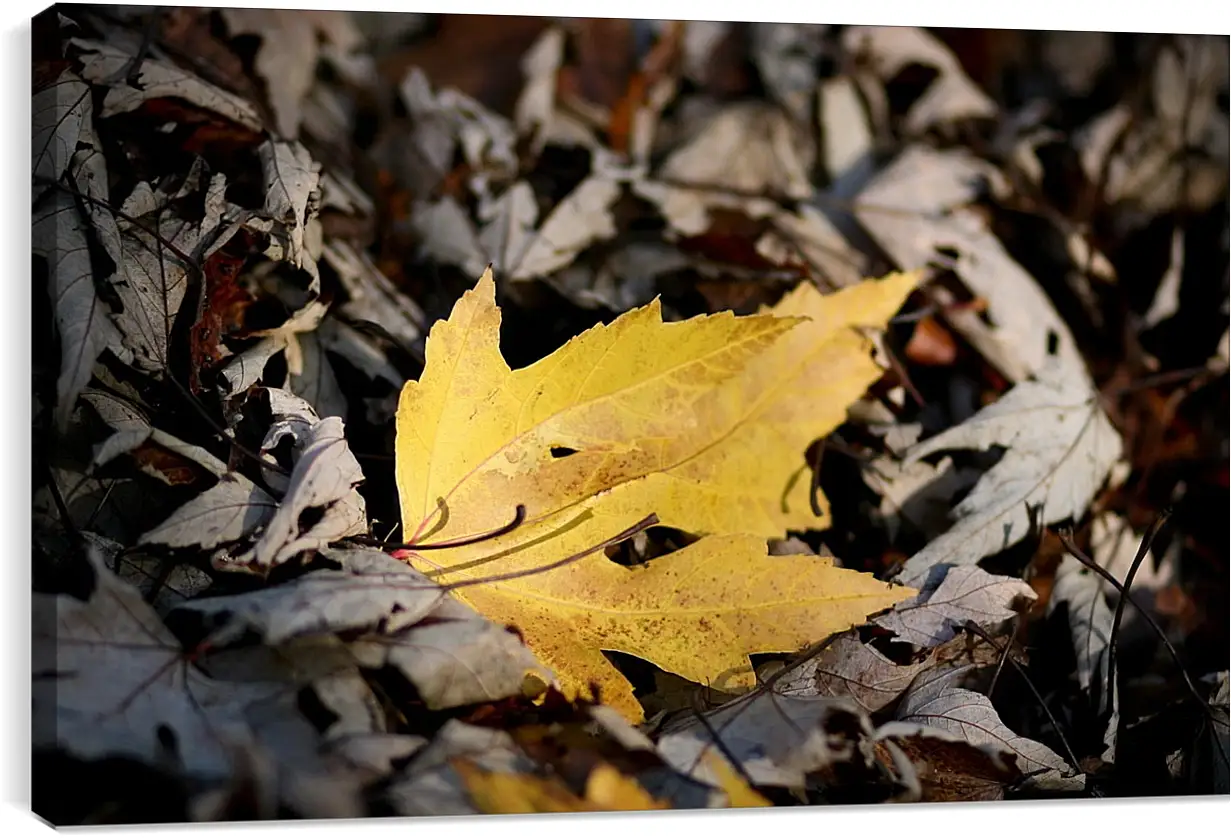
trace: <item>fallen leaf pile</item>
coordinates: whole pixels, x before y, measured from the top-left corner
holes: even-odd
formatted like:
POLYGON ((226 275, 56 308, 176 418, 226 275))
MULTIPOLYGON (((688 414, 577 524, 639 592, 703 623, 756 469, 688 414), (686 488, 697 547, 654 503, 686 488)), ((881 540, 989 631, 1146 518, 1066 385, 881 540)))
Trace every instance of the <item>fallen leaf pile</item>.
POLYGON ((62 5, 34 18, 32 107, 33 401, 33 809, 56 824, 617 811, 1226 792, 1227 783, 1226 572, 1227 179, 1225 39, 888 27, 62 5))

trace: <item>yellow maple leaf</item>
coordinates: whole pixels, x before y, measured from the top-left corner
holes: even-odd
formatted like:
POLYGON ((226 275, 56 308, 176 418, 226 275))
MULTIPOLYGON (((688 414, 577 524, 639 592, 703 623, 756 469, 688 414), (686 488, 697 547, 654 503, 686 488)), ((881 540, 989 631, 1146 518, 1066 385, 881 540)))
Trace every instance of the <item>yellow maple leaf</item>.
POLYGON ((655 799, 632 779, 622 774, 609 764, 600 763, 590 772, 583 797, 577 795, 556 778, 501 772, 490 772, 467 760, 458 758, 450 762, 477 808, 488 814, 527 814, 565 812, 637 811, 670 809, 670 804, 655 799))
POLYGON ((897 274, 825 296, 805 283, 772 309, 747 318, 725 313, 665 324, 657 301, 587 331, 538 363, 513 371, 498 350, 500 316, 490 269, 429 334, 424 374, 402 391, 397 417, 397 479, 407 542, 437 549, 412 552, 407 560, 443 584, 460 585, 455 594, 491 619, 517 626, 535 652, 572 694, 598 683, 603 699, 636 722, 643 715, 630 686, 600 650, 631 653, 694 681, 744 686, 754 683, 748 654, 796 651, 914 593, 810 556, 768 557, 764 539, 829 523, 811 509, 805 449, 843 421, 846 409, 880 374, 862 327, 882 328, 917 282, 917 275, 897 274), (635 569, 619 566, 594 549, 652 513, 661 524, 705 536, 682 550, 635 569))
POLYGON ((744 808, 767 807, 773 806, 766 798, 750 786, 747 780, 721 756, 714 751, 706 750, 703 758, 716 778, 719 788, 726 794, 728 808, 744 808))

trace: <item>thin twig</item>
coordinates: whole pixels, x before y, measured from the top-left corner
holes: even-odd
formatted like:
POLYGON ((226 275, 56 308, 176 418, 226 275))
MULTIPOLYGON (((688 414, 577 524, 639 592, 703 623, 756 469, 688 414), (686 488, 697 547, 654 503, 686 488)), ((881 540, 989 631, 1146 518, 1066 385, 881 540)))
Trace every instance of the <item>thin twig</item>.
POLYGON ((714 728, 712 724, 696 706, 695 695, 694 702, 689 708, 694 718, 702 725, 710 739, 725 759, 741 777, 749 787, 755 787, 755 783, 740 760, 736 757, 714 728))
MULTIPOLYGON (((1056 533, 1068 552, 1085 566, 1099 575, 1119 592, 1122 599, 1130 601, 1156 634, 1168 652, 1180 673, 1190 693, 1201 708, 1211 725, 1218 725, 1205 699, 1196 688, 1172 643, 1166 636, 1165 632, 1152 615, 1116 578, 1081 550, 1073 540, 1071 534, 1066 532, 1056 533)), ((1215 742, 1225 763, 1229 762, 1227 754, 1216 736, 1215 742)))
POLYGON ((991 645, 998 652, 1005 654, 1005 657, 1021 676, 1055 730, 1069 758, 1074 770, 1080 771, 1080 765, 1064 734, 1062 729, 1040 693, 1022 667, 1007 654, 1008 644, 1003 651, 998 643, 994 640, 973 620, 968 620, 965 625, 966 630, 976 634, 991 645))
MULTIPOLYGON (((988 697, 990 698, 995 689, 1010 651, 1012 643, 1010 642, 1005 644, 1004 650, 999 659, 996 670, 990 683, 987 693, 988 697)), ((1016 636, 1018 623, 1020 619, 1020 615, 1014 616, 1014 631, 1012 636, 1016 636)))
POLYGON ((1117 640, 1129 592, 1138 569, 1148 554, 1151 546, 1161 528, 1170 515, 1170 510, 1164 509, 1156 518, 1142 538, 1137 553, 1123 582, 1123 593, 1118 602, 1113 618, 1109 641, 1109 658, 1108 711, 1114 713, 1118 663, 1117 654, 1117 640))

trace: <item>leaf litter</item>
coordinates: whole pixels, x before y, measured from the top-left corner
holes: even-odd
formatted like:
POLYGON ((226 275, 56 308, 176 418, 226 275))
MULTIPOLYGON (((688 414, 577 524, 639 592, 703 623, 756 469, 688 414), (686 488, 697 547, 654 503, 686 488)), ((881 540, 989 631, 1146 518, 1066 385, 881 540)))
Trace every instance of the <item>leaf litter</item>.
POLYGON ((36 426, 34 711, 36 790, 59 759, 122 779, 81 789, 75 805, 35 801, 55 823, 142 818, 151 805, 127 773, 148 771, 180 790, 165 803, 179 820, 579 811, 1142 794, 1140 759, 1171 777, 1165 794, 1226 789, 1226 646, 1210 633, 1225 593, 1225 548, 1193 512, 1225 496, 1225 442, 1210 384, 1225 381, 1226 288, 1203 289, 1190 268, 1226 256, 1197 223, 1226 203, 1226 134, 1209 119, 1227 69, 1208 39, 1135 36, 1135 77, 1110 52, 1092 53, 1119 99, 1092 99, 1082 73, 1051 63, 1063 33, 949 33, 906 27, 549 20, 410 16, 399 43, 386 15, 338 12, 84 9, 45 19, 59 52, 34 57, 32 249, 49 304, 37 329, 36 426), (969 58, 999 38, 1031 42, 1028 72, 1069 93, 1056 112, 1006 96, 1002 71, 969 58), (1056 546, 1055 529, 1112 575, 1119 588, 1056 546), (1159 531, 1160 497, 1188 511, 1159 531), (1186 355, 1161 338, 1178 328, 1200 349, 1186 355), (1156 239, 1140 234, 1157 217, 1181 218, 1156 239), (1123 115, 1134 95, 1153 104, 1132 124, 1123 115), (1163 175, 1153 188, 1131 176, 1149 163, 1163 175), (447 47, 463 31, 485 57, 447 47), (1175 112, 1186 84, 1193 114, 1175 112))

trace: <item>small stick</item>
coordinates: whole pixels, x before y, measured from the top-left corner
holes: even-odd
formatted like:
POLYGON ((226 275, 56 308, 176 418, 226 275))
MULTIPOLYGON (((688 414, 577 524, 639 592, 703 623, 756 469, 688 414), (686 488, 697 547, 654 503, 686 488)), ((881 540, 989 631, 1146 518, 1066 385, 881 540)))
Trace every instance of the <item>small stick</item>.
POLYGON ((1003 651, 998 643, 994 640, 976 623, 972 620, 967 620, 964 628, 977 635, 990 644, 999 652, 1003 653, 1006 659, 1020 674, 1055 730, 1069 758, 1074 770, 1081 771, 1079 762, 1071 748, 1060 726, 1041 695, 1029 677, 1021 666, 1007 654, 1008 643, 1003 651))
POLYGON ((1117 656, 1117 641, 1120 627, 1129 592, 1137 571, 1147 555, 1152 544, 1162 526, 1170 515, 1170 510, 1164 509, 1151 525, 1143 537, 1137 552, 1123 583, 1123 590, 1114 613, 1109 642, 1109 678, 1108 691, 1109 697, 1108 706, 1109 712, 1114 712, 1115 703, 1117 656))
MULTIPOLYGON (((1077 546, 1069 533, 1057 533, 1062 543, 1071 555, 1088 568, 1098 574, 1118 591, 1124 599, 1128 599, 1147 622, 1165 647, 1180 673, 1191 695, 1197 702, 1210 724, 1216 727, 1217 723, 1207 702, 1201 695, 1193 683, 1176 650, 1150 612, 1136 600, 1117 579, 1088 556, 1077 546)), ((1229 762, 1227 753, 1216 735, 1214 740, 1225 763, 1229 762)))

